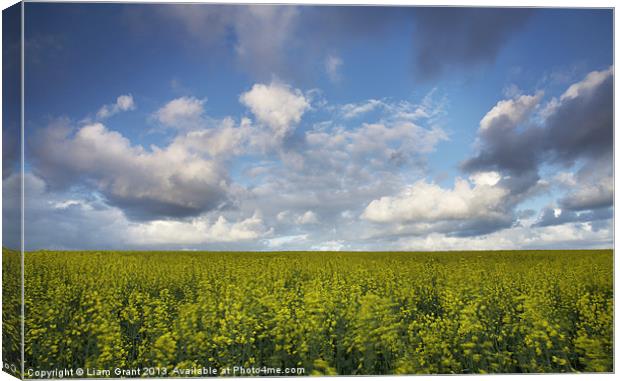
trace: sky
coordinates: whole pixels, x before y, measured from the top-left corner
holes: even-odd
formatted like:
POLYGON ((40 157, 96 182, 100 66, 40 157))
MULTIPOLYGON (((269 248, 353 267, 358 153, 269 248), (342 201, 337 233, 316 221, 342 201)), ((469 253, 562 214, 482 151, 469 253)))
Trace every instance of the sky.
MULTIPOLYGON (((610 248, 613 242, 613 13, 609 9, 443 8, 237 5, 25 3, 25 249, 296 250, 461 250, 610 248)), ((20 174, 11 149, 3 149, 4 215, 17 216, 10 200, 18 200, 20 174)), ((14 224, 4 224, 4 237, 16 237, 14 224)))

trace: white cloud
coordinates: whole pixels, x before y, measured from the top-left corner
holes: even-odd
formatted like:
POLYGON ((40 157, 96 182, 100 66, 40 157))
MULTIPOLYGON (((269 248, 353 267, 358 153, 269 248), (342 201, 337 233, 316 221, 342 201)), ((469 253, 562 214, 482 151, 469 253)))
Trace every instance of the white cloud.
POLYGON ((298 225, 310 225, 317 224, 319 221, 317 216, 315 212, 309 210, 299 213, 295 213, 289 210, 285 210, 277 213, 276 215, 276 219, 280 224, 287 225, 295 224, 298 225))
POLYGON ((285 222, 289 220, 291 215, 291 212, 287 210, 285 211, 279 212, 276 216, 277 221, 281 222, 285 222))
POLYGON ((553 176, 552 180, 556 183, 563 186, 570 187, 575 186, 577 182, 573 173, 571 172, 558 172, 557 174, 553 176))
POLYGON ((145 223, 131 224, 127 233, 129 244, 146 245, 169 244, 180 245, 193 245, 224 242, 235 242, 259 239, 271 233, 265 226, 262 219, 257 212, 253 216, 236 222, 230 222, 223 216, 219 216, 215 222, 211 222, 207 217, 197 217, 188 221, 158 220, 145 223))
MULTIPOLYGON (((353 249, 495 248, 517 246, 520 238, 528 245, 560 245, 562 234, 581 234, 583 246, 609 243, 610 232, 600 228, 604 215, 588 226, 585 212, 569 226, 561 218, 580 206, 598 200, 608 201, 613 194, 612 183, 597 182, 600 176, 585 179, 570 173, 556 176, 567 196, 554 202, 565 210, 555 216, 562 228, 533 227, 515 207, 534 192, 519 198, 509 192, 517 179, 513 173, 489 171, 496 167, 474 168, 469 178, 456 180, 453 187, 418 179, 425 175, 427 155, 449 136, 441 127, 442 104, 434 104, 430 92, 421 103, 373 99, 337 107, 314 101, 312 91, 304 93, 283 83, 257 84, 238 98, 248 109, 248 117, 212 119, 204 111, 205 100, 189 97, 174 99, 152 115, 163 125, 179 128, 169 144, 145 147, 97 122, 75 129, 60 126, 48 128, 36 140, 33 167, 49 184, 45 223, 57 220, 62 237, 50 240, 64 246, 72 237, 74 244, 87 227, 128 247, 194 248, 255 249, 267 248, 328 250, 353 249), (317 121, 290 139, 286 139, 303 120, 306 112, 313 108, 330 116, 326 122, 317 121), (106 228, 94 229, 96 216, 106 228), (536 232, 526 241, 526 228, 536 232), (79 188, 82 196, 70 193, 79 188), (87 199, 95 194, 100 200, 87 199)), ((480 130, 504 132, 503 128, 524 124, 540 102, 541 92, 500 102, 480 121, 480 130)), ((538 185, 546 182, 533 175, 538 185)), ((119 107, 129 107, 122 100, 119 107)))
POLYGON ((207 155, 211 157, 229 157, 246 153, 250 148, 257 134, 248 123, 245 119, 237 126, 235 122, 232 118, 227 118, 216 122, 214 126, 210 128, 191 130, 176 137, 169 148, 171 150, 187 151, 197 155, 207 155))
POLYGON ((611 66, 606 70, 600 71, 593 71, 588 74, 585 79, 576 83, 571 85, 562 95, 560 99, 562 101, 573 99, 586 94, 597 88, 605 81, 610 77, 613 76, 614 68, 615 67, 611 66))
POLYGON ((50 202, 50 203, 54 209, 65 209, 76 206, 83 207, 81 208, 87 209, 91 208, 91 206, 81 200, 77 200, 69 199, 70 200, 66 200, 54 202, 50 202))
POLYGON ((454 189, 445 189, 433 183, 428 183, 423 180, 417 182, 405 188, 397 196, 385 196, 372 201, 366 208, 362 215, 364 219, 374 222, 383 223, 403 223, 432 222, 453 220, 494 219, 502 216, 502 205, 508 193, 506 189, 486 183, 480 180, 484 178, 488 179, 494 177, 490 175, 479 175, 473 180, 474 186, 468 181, 460 178, 456 179, 454 189))
POLYGON ((343 105, 341 109, 342 114, 345 119, 351 119, 362 115, 372 111, 385 105, 382 101, 375 99, 370 99, 366 101, 361 103, 351 103, 343 105))
POLYGON ((444 113, 444 107, 446 102, 446 98, 435 100, 437 89, 432 89, 422 100, 420 103, 414 103, 407 100, 396 101, 387 99, 370 99, 355 103, 349 103, 334 107, 337 112, 336 116, 348 120, 361 117, 373 111, 380 111, 381 121, 402 122, 406 121, 413 122, 423 119, 431 121, 444 113))
POLYGON ((306 225, 311 224, 315 224, 319 222, 318 219, 317 215, 312 211, 309 210, 297 217, 296 222, 297 224, 306 225))
POLYGON ((301 120, 301 118, 305 111, 310 108, 310 104, 300 90, 292 88, 286 85, 273 82, 269 85, 261 84, 255 84, 251 90, 242 94, 239 99, 242 104, 249 108, 259 122, 263 123, 269 127, 273 132, 276 138, 282 138, 294 131, 295 127, 301 120))
POLYGON ((567 102, 582 97, 588 97, 591 92, 595 91, 607 80, 613 75, 613 66, 610 66, 607 70, 599 71, 593 71, 587 74, 584 79, 571 85, 560 97, 559 99, 555 97, 548 101, 544 107, 539 112, 542 121, 552 116, 567 102))
POLYGON ((510 129, 515 127, 529 116, 530 114, 539 103, 543 96, 543 92, 539 92, 534 95, 522 95, 517 98, 499 101, 480 121, 480 131, 486 131, 498 129, 510 129))
POLYGON ((280 248, 289 244, 294 244, 307 241, 308 239, 308 234, 302 234, 298 235, 293 235, 283 236, 262 240, 269 248, 280 248))
POLYGON ((126 95, 120 95, 117 99, 115 103, 102 106, 97 113, 97 118, 101 120, 112 116, 120 112, 134 110, 136 107, 132 94, 126 95))
POLYGON ((492 171, 488 172, 479 172, 475 173, 470 176, 471 181, 477 186, 495 186, 501 179, 501 175, 497 172, 492 171))
POLYGON ((438 143, 448 139, 447 134, 439 127, 424 128, 410 122, 397 122, 392 124, 377 123, 369 124, 365 123, 356 128, 352 129, 337 127, 327 131, 309 131, 306 135, 306 140, 314 148, 319 149, 319 155, 325 157, 346 154, 354 157, 348 159, 365 157, 370 160, 374 160, 377 165, 391 163, 398 164, 403 160, 416 155, 432 152, 438 143))
POLYGON ((314 245, 310 247, 311 250, 324 251, 340 251, 347 247, 346 246, 345 242, 340 240, 333 240, 329 241, 326 241, 319 244, 314 245))
POLYGON ((155 118, 162 124, 169 127, 182 128, 194 128, 200 123, 204 110, 204 104, 206 103, 206 99, 198 99, 194 97, 180 97, 169 102, 157 111, 154 114, 155 118))
POLYGON ((340 57, 332 55, 328 55, 325 60, 324 64, 326 72, 329 78, 332 82, 336 82, 340 80, 341 75, 340 74, 340 68, 343 64, 343 60, 340 57))

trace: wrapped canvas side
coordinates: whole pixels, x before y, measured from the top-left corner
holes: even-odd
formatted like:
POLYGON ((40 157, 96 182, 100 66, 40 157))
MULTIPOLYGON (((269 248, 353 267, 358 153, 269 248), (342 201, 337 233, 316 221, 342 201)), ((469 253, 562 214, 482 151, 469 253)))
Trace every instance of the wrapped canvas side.
POLYGON ((2 44, 3 54, 2 109, 2 248, 2 367, 3 371, 20 378, 23 369, 23 274, 22 211, 23 179, 22 150, 22 46, 22 3, 20 2, 4 10, 2 16, 3 39, 2 44))

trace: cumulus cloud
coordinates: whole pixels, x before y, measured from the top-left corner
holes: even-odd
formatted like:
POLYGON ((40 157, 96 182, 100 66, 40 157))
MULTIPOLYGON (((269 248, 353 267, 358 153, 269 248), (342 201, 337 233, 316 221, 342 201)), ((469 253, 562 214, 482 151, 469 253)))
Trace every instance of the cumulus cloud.
POLYGON ((372 222, 385 223, 407 223, 434 222, 450 220, 492 220, 504 218, 503 204, 507 193, 505 189, 496 186, 498 174, 492 174, 481 174, 470 181, 463 179, 457 179, 453 189, 445 189, 435 184, 421 180, 407 187, 395 196, 384 196, 369 203, 361 217, 372 222))
MULTIPOLYGON (((322 110, 330 112, 326 123, 318 122, 306 128, 303 134, 296 134, 301 138, 282 147, 276 160, 261 162, 251 166, 261 173, 260 181, 248 190, 249 194, 244 203, 248 209, 261 208, 266 220, 273 220, 276 230, 274 234, 297 235, 303 232, 309 234, 308 241, 287 243, 286 247, 300 250, 329 241, 348 240, 356 241, 365 234, 366 223, 358 218, 368 203, 387 194, 394 194, 403 187, 404 178, 415 178, 424 174, 426 167, 425 156, 436 149, 437 145, 449 137, 438 122, 431 122, 432 115, 436 115, 436 104, 423 100, 424 106, 407 102, 407 108, 414 109, 420 106, 426 110, 428 117, 422 117, 415 123, 398 118, 387 107, 380 107, 375 114, 367 116, 364 120, 378 120, 375 124, 343 119, 340 107, 325 106, 322 110), (301 225, 295 221, 309 210, 320 216, 320 223, 301 225)), ((391 106, 401 102, 390 102, 391 106)))
POLYGON ((478 135, 478 153, 461 163, 464 171, 497 171, 503 175, 500 185, 509 190, 511 196, 506 199, 514 205, 553 184, 540 179, 541 170, 548 167, 570 169, 577 166, 576 172, 563 172, 551 181, 566 193, 557 200, 559 215, 550 209, 543 211, 537 226, 548 226, 577 221, 581 222, 601 220, 606 214, 597 209, 610 207, 613 202, 612 154, 613 149, 613 67, 604 70, 591 72, 582 80, 573 84, 558 98, 551 99, 546 105, 542 105, 542 93, 523 95, 500 102, 481 119, 478 135))
POLYGON ((395 165, 397 166, 414 161, 417 156, 432 152, 440 142, 448 139, 448 135, 442 128, 435 126, 426 128, 410 122, 380 123, 364 123, 356 128, 350 129, 339 127, 328 130, 309 131, 306 135, 306 140, 311 148, 310 154, 317 160, 321 161, 331 157, 335 160, 343 159, 342 154, 349 155, 351 159, 368 163, 373 166, 395 165), (322 160, 319 156, 323 156, 322 160))
POLYGON ((298 225, 310 225, 317 224, 319 221, 317 214, 313 210, 308 210, 301 212, 296 213, 289 210, 287 210, 277 213, 276 219, 280 224, 287 225, 293 224, 298 225))
MULTIPOLYGON (((420 103, 375 99, 335 106, 314 103, 313 124, 303 123, 305 113, 311 109, 311 94, 281 83, 256 84, 238 98, 253 116, 215 120, 205 114, 203 99, 179 97, 152 114, 163 125, 177 128, 167 144, 144 147, 98 122, 76 128, 63 119, 39 132, 30 143, 33 171, 44 185, 41 198, 49 201, 38 215, 43 222, 53 217, 66 223, 67 236, 78 240, 83 230, 77 226, 91 213, 105 222, 99 231, 129 247, 191 248, 372 249, 434 246, 445 248, 457 243, 485 246, 484 239, 512 245, 523 235, 521 228, 539 229, 538 242, 548 243, 548 234, 576 229, 591 246, 599 245, 606 229, 613 193, 609 157, 576 147, 574 157, 564 158, 565 145, 548 143, 544 140, 568 102, 590 102, 594 111, 598 92, 607 84, 608 73, 591 77, 542 108, 542 93, 518 96, 499 102, 481 119, 475 155, 463 165, 467 178, 458 178, 450 188, 428 180, 426 157, 449 137, 441 122, 443 104, 428 95, 420 103), (551 188, 562 190, 551 211, 543 210, 537 219, 516 210, 521 201, 551 188), (540 180, 541 163, 565 167, 561 179, 540 180), (580 170, 568 166, 577 161, 580 170)), ((53 240, 60 247, 70 247, 68 240, 53 240)))
POLYGON ((298 224, 302 225, 315 224, 319 222, 318 219, 317 215, 312 211, 309 210, 297 217, 296 222, 298 224))
POLYGON ((586 77, 581 81, 572 85, 561 95, 560 100, 565 101, 577 98, 581 96, 586 96, 603 84, 608 80, 610 76, 613 76, 613 67, 610 67, 606 70, 589 72, 586 77))
POLYGON ((481 120, 479 131, 479 140, 481 148, 477 155, 465 161, 463 165, 464 169, 470 171, 485 170, 489 169, 521 174, 536 169, 539 163, 539 154, 530 155, 530 151, 540 151, 542 142, 539 128, 530 128, 523 130, 517 128, 529 117, 541 100, 542 94, 534 95, 522 95, 517 98, 498 102, 481 120))
POLYGON ((283 138, 293 132, 298 123, 299 123, 304 112, 310 108, 310 103, 300 90, 275 82, 268 85, 262 84, 256 84, 248 91, 242 94, 239 99, 242 104, 249 108, 259 122, 263 123, 269 127, 273 132, 276 138, 283 138))
POLYGON ((611 163, 610 156, 613 146, 613 117, 612 92, 613 72, 611 68, 600 72, 592 72, 582 81, 572 85, 560 98, 551 100, 544 110, 545 119, 539 124, 529 118, 536 106, 540 105, 541 93, 533 95, 522 95, 517 98, 500 102, 481 120, 479 132, 479 151, 461 165, 467 171, 495 170, 518 177, 529 182, 519 190, 526 191, 537 182, 539 166, 546 163, 570 166, 580 159, 587 161, 598 160, 602 157, 606 158, 603 162, 611 163))
MULTIPOLYGON (((128 219, 121 209, 108 203, 95 194, 86 194, 77 190, 55 190, 50 188, 43 179, 31 173, 27 173, 24 178, 24 190, 28 198, 24 217, 28 230, 26 234, 26 250, 47 249, 123 249, 144 248, 161 249, 204 248, 221 249, 232 243, 239 247, 245 244, 250 245, 267 238, 271 235, 272 229, 267 227, 258 211, 248 216, 227 217, 218 212, 207 213, 194 217, 182 219, 160 219, 149 221, 137 221, 128 219)), ((19 200, 21 177, 14 175, 3 182, 3 193, 7 201, 19 200)), ((4 243, 10 247, 19 247, 19 224, 3 224, 4 243)), ((19 201, 5 205, 7 215, 18 221, 19 209, 19 201)))
POLYGON ((199 126, 204 112, 204 104, 206 103, 206 99, 198 99, 194 97, 180 97, 169 102, 154 113, 155 119, 165 126, 179 128, 191 128, 199 126))
POLYGON ((169 149, 173 150, 188 151, 192 154, 212 157, 213 158, 227 158, 249 152, 253 145, 258 144, 256 140, 259 139, 260 132, 253 129, 249 121, 245 118, 238 124, 231 118, 227 117, 222 120, 215 122, 215 126, 209 128, 195 129, 179 135, 174 139, 169 149))
MULTIPOLYGON (((54 190, 81 187, 100 193, 108 204, 118 208, 133 220, 154 220, 195 217, 220 208, 240 208, 246 212, 253 209, 266 210, 269 218, 275 218, 268 205, 274 204, 274 209, 291 209, 289 223, 299 226, 320 226, 311 222, 318 216, 333 218, 345 209, 356 209, 392 187, 399 179, 393 169, 409 164, 412 171, 419 171, 425 154, 433 151, 438 143, 448 138, 440 127, 426 127, 406 121, 387 120, 383 123, 358 125, 352 128, 330 126, 327 130, 313 128, 301 135, 303 139, 286 146, 275 137, 288 126, 296 126, 310 101, 299 91, 281 83, 254 87, 241 98, 255 110, 257 123, 243 116, 238 122, 229 117, 219 120, 211 119, 204 113, 201 99, 182 97, 172 101, 153 114, 171 126, 180 126, 183 121, 199 120, 195 128, 181 128, 167 145, 145 147, 132 143, 125 136, 99 123, 89 124, 76 129, 68 120, 59 120, 38 132, 31 142, 33 168, 54 190), (250 191, 230 180, 228 171, 233 162, 243 163, 242 173, 256 173, 255 184, 250 191), (295 107, 278 109, 279 103, 267 103, 252 90, 257 90, 284 100, 295 107), (255 164, 237 158, 259 155, 265 159, 255 164), (297 225, 295 219, 312 210, 298 221, 306 224, 297 225), (381 172, 381 182, 372 171, 381 172)), ((388 108, 381 108, 385 114, 391 114, 388 108)), ((425 107, 432 114, 432 104, 425 107)), ((417 107, 408 103, 407 109, 417 107)))
POLYGON ((533 11, 528 9, 484 8, 462 8, 447 7, 443 8, 416 8, 414 12, 414 33, 413 38, 415 66, 415 72, 420 80, 426 80, 435 78, 447 69, 459 69, 487 63, 492 63, 508 40, 526 23, 533 11))
POLYGON ((572 165, 577 159, 597 159, 603 157, 611 158, 613 146, 613 66, 608 69, 589 73, 584 80, 570 86, 561 97, 553 113, 546 119, 543 140, 545 144, 543 148, 551 154, 553 161, 572 165))
POLYGON ((115 103, 102 106, 97 113, 97 118, 100 120, 108 118, 112 116, 121 112, 126 111, 134 110, 136 107, 133 97, 130 93, 126 95, 121 95, 117 98, 115 103))
POLYGON ((225 201, 228 178, 220 163, 191 152, 183 144, 173 143, 163 149, 155 146, 148 150, 139 145, 132 145, 130 141, 118 132, 107 129, 103 124, 97 123, 83 126, 76 131, 65 125, 47 127, 36 137, 33 151, 35 166, 35 172, 53 187, 61 187, 80 183, 87 184, 103 194, 111 204, 121 207, 131 218, 150 219, 156 217, 182 217, 194 215, 216 208, 225 201))
POLYGON ((542 91, 534 95, 522 95, 512 99, 504 100, 500 101, 484 116, 480 122, 480 132, 493 131, 515 128, 528 117, 539 103, 543 95, 542 91))
POLYGON ((264 225, 263 220, 257 212, 253 216, 236 222, 231 222, 221 215, 213 222, 205 217, 192 218, 188 221, 158 220, 140 224, 132 224, 127 231, 129 244, 146 245, 172 244, 189 245, 226 242, 234 242, 256 240, 271 233, 264 225))

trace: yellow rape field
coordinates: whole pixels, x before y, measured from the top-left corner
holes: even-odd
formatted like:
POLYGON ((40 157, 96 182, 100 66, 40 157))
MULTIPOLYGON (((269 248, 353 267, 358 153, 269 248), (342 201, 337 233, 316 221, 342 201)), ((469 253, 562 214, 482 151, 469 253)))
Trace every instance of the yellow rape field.
MULTIPOLYGON (((613 252, 606 251, 521 251, 424 253, 390 252, 68 252, 43 251, 26 253, 25 260, 25 367, 40 370, 63 368, 101 369, 155 367, 166 369, 169 376, 174 368, 277 367, 303 368, 305 375, 318 374, 362 375, 375 374, 406 374, 558 372, 613 372, 613 252)), ((5 271, 16 268, 5 250, 3 261, 5 271)), ((15 332, 10 315, 4 315, 10 332, 15 332)), ((18 345, 9 339, 4 345, 18 345)))

